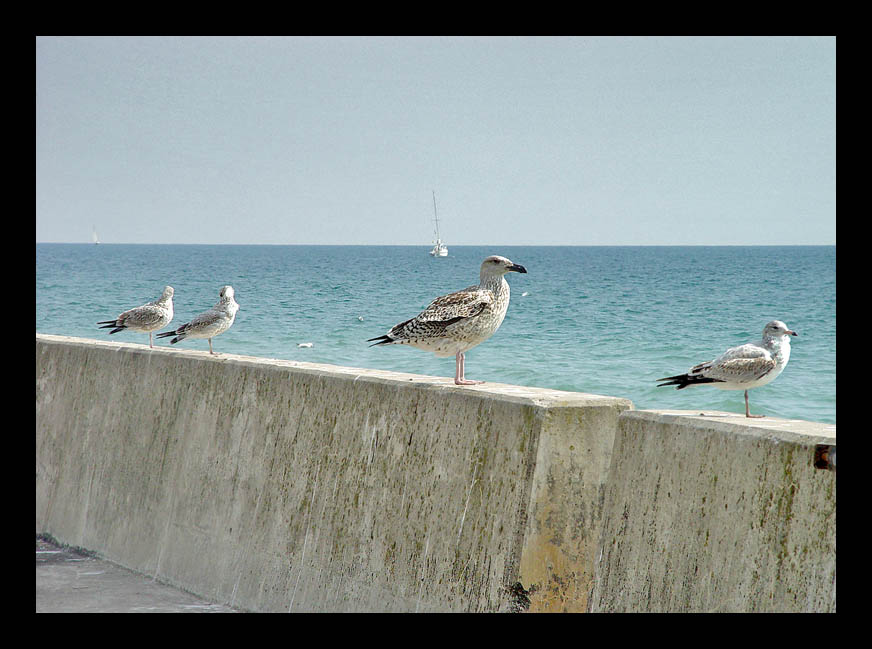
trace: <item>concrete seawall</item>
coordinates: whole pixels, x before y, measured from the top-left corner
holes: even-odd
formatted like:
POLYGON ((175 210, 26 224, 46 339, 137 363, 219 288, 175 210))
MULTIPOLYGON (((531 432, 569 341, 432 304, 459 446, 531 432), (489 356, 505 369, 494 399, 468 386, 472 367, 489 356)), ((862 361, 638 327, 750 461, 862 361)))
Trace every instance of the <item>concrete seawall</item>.
POLYGON ((497 384, 457 388, 451 379, 276 360, 37 334, 36 355, 36 530, 228 606, 257 611, 406 611, 835 610, 835 470, 814 468, 835 457, 835 427, 801 422, 696 417, 634 410, 626 399, 497 384))
POLYGON ((714 612, 809 612, 836 611, 836 525, 835 426, 767 418, 750 420, 741 415, 713 417, 690 413, 631 411, 620 417, 607 491, 600 552, 591 605, 591 611, 714 612))

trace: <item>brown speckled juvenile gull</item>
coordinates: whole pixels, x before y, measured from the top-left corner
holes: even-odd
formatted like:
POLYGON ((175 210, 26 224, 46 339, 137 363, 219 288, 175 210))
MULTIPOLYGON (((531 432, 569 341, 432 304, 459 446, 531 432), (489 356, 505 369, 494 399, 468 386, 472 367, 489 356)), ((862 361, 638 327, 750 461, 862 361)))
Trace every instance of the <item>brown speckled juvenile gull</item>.
POLYGON ((679 390, 691 385, 711 383, 719 389, 732 390, 744 390, 746 417, 763 417, 763 415, 751 415, 749 409, 748 390, 765 385, 774 380, 786 368, 790 355, 790 336, 798 336, 796 332, 788 329, 785 323, 775 320, 765 325, 761 342, 746 344, 730 348, 714 360, 694 366, 685 374, 662 378, 658 387, 676 385, 679 390))
POLYGON ((98 322, 101 328, 111 328, 110 335, 125 329, 149 334, 149 346, 153 349, 153 332, 167 325, 173 318, 173 300, 174 288, 166 285, 160 298, 141 306, 123 312, 113 320, 98 322))
POLYGON ((239 307, 234 298, 234 290, 230 285, 221 287, 219 294, 219 300, 211 309, 196 316, 192 320, 173 331, 157 334, 158 338, 176 336, 170 342, 174 344, 186 338, 198 339, 207 338, 209 343, 210 354, 215 354, 212 347, 212 338, 228 330, 233 323, 239 307))
POLYGON ((479 284, 436 298, 418 315, 391 328, 385 335, 367 340, 375 345, 402 344, 433 352, 437 357, 456 356, 455 385, 469 385, 483 382, 466 379, 464 375, 465 352, 486 340, 496 332, 505 317, 510 297, 510 288, 503 275, 509 272, 527 273, 526 268, 500 256, 490 256, 484 260, 481 266, 479 284))

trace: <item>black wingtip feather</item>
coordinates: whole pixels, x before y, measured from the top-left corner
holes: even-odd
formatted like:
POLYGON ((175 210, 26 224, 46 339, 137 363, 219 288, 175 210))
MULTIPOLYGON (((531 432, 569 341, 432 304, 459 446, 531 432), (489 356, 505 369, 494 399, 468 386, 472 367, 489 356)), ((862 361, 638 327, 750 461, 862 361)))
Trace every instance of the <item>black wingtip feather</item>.
POLYGON ((157 338, 166 338, 171 336, 175 336, 171 341, 170 339, 170 344, 175 344, 180 341, 186 338, 186 333, 180 333, 178 328, 177 330, 159 333, 154 336, 157 338))
POLYGON ((370 346, 382 345, 390 343, 393 339, 386 335, 381 336, 366 340, 369 342, 376 341, 370 346))
POLYGON ((689 385, 689 382, 683 381, 679 379, 670 380, 666 378, 662 379, 658 379, 658 381, 666 381, 662 383, 658 383, 657 387, 662 387, 676 385, 676 389, 681 389, 689 385))
POLYGON ((691 385, 710 383, 717 382, 722 382, 717 379, 699 376, 684 374, 670 377, 666 377, 656 380, 659 381, 663 381, 663 383, 658 383, 657 387, 676 385, 676 389, 679 390, 691 385))

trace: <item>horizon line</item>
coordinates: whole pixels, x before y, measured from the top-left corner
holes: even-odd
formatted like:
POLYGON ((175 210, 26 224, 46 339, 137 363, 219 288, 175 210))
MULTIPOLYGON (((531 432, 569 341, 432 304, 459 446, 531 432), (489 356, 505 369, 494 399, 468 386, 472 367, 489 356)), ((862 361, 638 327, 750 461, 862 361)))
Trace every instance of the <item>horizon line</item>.
MULTIPOLYGON (((564 243, 550 244, 501 244, 487 243, 465 244, 452 244, 452 247, 482 247, 486 246, 503 247, 754 247, 777 246, 781 247, 800 246, 825 246, 836 247, 836 242, 831 243, 693 243, 671 244, 628 244, 618 243, 600 244, 568 244, 564 243)), ((62 245, 85 245, 89 246, 102 245, 200 245, 231 246, 312 246, 379 247, 414 247, 429 248, 433 243, 395 244, 381 243, 359 244, 337 243, 211 243, 127 242, 101 242, 97 243, 85 241, 36 241, 35 244, 62 245)))

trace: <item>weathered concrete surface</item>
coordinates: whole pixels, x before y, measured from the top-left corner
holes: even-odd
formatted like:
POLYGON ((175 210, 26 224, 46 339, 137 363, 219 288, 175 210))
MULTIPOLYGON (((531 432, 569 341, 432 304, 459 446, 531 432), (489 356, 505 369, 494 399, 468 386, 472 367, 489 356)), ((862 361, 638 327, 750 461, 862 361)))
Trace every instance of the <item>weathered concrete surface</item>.
POLYGON ((586 612, 592 583, 602 524, 602 507, 608 481, 614 436, 620 414, 628 410, 622 404, 616 407, 550 408, 544 411, 543 432, 540 436, 533 475, 527 533, 520 568, 520 582, 530 590, 530 612, 586 612))
POLYGON ((835 458, 835 425, 769 418, 751 420, 739 415, 673 411, 626 411, 621 416, 613 450, 610 476, 603 514, 601 550, 590 605, 592 612, 764 612, 835 612, 836 606, 836 470, 814 467, 822 448, 835 458))
POLYGON ((619 414, 632 406, 624 399, 495 384, 457 388, 450 379, 201 352, 37 334, 36 530, 216 602, 253 611, 469 611, 586 609, 611 448, 619 414), (531 591, 529 603, 514 586, 518 582, 531 591))

